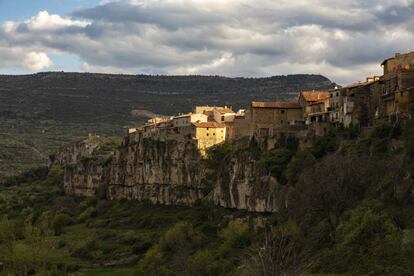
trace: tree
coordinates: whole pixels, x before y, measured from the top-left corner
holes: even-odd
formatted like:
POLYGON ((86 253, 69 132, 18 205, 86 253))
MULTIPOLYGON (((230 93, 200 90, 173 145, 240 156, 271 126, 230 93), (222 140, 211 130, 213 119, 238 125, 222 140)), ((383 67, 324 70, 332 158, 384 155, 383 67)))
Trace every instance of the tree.
POLYGON ((263 154, 260 160, 259 159, 259 164, 265 167, 269 174, 277 179, 279 183, 283 185, 287 183, 285 175, 285 170, 292 156, 292 152, 290 150, 283 148, 277 148, 263 154))
POLYGON ((10 221, 5 218, 2 219, 0 223, 0 259, 4 261, 6 271, 19 275, 26 275, 48 271, 47 261, 50 253, 54 247, 54 243, 51 237, 51 233, 47 217, 42 216, 37 225, 33 224, 30 217, 25 221, 22 231, 22 238, 18 239, 14 234, 16 230, 15 226, 10 221))
POLYGON ((305 270, 307 266, 302 251, 302 243, 300 240, 299 228, 293 222, 288 222, 287 224, 275 227, 271 226, 264 234, 260 242, 253 247, 244 262, 242 274, 256 276, 290 275, 291 274, 295 275, 305 270))

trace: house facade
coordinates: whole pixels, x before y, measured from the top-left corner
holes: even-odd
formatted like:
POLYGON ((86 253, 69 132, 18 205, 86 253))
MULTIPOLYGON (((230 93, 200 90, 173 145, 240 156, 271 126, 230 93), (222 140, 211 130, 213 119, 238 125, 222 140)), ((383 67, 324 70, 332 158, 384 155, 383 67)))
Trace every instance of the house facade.
POLYGON ((226 128, 225 124, 214 122, 197 122, 192 124, 193 130, 193 138, 196 142, 198 148, 201 154, 205 155, 207 149, 215 145, 223 143, 226 141, 226 128))
POLYGON ((303 111, 301 105, 296 102, 252 102, 250 110, 250 120, 251 136, 273 136, 279 133, 287 133, 293 130, 294 126, 299 122, 303 121, 303 111))

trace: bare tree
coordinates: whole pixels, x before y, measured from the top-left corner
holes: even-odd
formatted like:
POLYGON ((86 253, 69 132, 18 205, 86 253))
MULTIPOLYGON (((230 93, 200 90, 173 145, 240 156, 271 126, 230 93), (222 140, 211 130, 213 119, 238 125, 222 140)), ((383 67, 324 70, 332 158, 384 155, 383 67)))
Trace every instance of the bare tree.
POLYGON ((304 260, 302 252, 302 246, 295 230, 291 227, 272 227, 265 232, 263 240, 259 244, 255 246, 244 261, 244 265, 241 268, 241 274, 244 275, 274 276, 285 275, 296 275, 303 271, 307 268, 309 263, 304 260))

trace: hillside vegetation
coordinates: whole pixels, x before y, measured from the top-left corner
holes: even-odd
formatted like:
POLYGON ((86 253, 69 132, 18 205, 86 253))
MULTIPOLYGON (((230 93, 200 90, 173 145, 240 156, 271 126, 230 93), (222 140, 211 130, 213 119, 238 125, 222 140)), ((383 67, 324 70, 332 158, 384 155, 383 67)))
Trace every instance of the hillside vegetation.
POLYGON ((0 75, 0 179, 42 164, 46 165, 48 154, 71 141, 76 141, 92 132, 96 132, 100 135, 117 135, 124 134, 123 127, 136 125, 156 114, 170 115, 181 112, 188 112, 196 105, 227 105, 236 108, 247 108, 252 100, 271 100, 292 98, 299 90, 326 89, 335 85, 321 75, 295 75, 264 78, 229 78, 214 76, 171 76, 115 75, 80 73, 63 73, 57 72, 18 76, 0 75))
POLYGON ((256 159, 266 174, 276 177, 285 187, 279 212, 262 215, 218 208, 205 201, 200 202, 193 208, 166 207, 134 202, 108 202, 102 193, 95 198, 76 198, 63 195, 62 170, 57 167, 33 170, 6 182, 0 189, 0 212, 4 215, 0 224, 0 262, 4 263, 6 270, 16 273, 43 272, 54 272, 60 275, 73 271, 86 275, 318 275, 411 275, 414 270, 414 210, 413 199, 414 119, 400 125, 390 125, 384 122, 369 130, 352 129, 336 129, 306 148, 299 148, 296 139, 282 138, 273 150, 264 153, 253 141, 249 148, 241 149, 226 143, 210 150, 206 161, 211 169, 219 169, 222 163, 241 155, 256 159))

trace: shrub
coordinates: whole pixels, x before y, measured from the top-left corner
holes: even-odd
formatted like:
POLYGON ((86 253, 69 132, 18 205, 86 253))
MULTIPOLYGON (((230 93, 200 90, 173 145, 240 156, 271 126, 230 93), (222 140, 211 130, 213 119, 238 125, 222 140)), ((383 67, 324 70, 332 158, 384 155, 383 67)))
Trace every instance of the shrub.
POLYGON ((225 142, 225 143, 214 146, 206 150, 206 160, 208 167, 215 169, 225 162, 229 161, 230 158, 233 151, 233 148, 231 144, 227 142, 225 142))
POLYGON ((398 229, 393 222, 391 218, 383 209, 383 205, 378 201, 370 201, 360 205, 347 213, 346 218, 337 228, 337 240, 335 246, 323 252, 320 261, 316 266, 314 271, 323 272, 365 274, 369 272, 375 275, 380 275, 374 272, 376 269, 384 270, 383 263, 388 261, 382 257, 387 256, 386 250, 391 250, 395 254, 397 250, 396 249, 401 247, 401 236, 398 229), (383 245, 387 244, 388 249, 384 250, 383 245), (373 258, 374 254, 378 256, 373 258))
POLYGON ((51 185, 61 185, 63 182, 64 172, 62 168, 58 166, 52 166, 49 170, 48 172, 46 184, 51 185))
POLYGON ((200 250, 191 257, 189 267, 190 273, 193 275, 213 275, 211 270, 211 266, 212 264, 215 260, 214 256, 212 252, 207 250, 200 250))
POLYGON ((249 245, 250 241, 250 235, 249 226, 246 224, 241 222, 235 221, 230 221, 226 228, 225 228, 220 232, 219 236, 223 239, 224 243, 225 244, 233 248, 243 248, 249 245))
POLYGON ((309 150, 304 150, 296 153, 291 160, 287 166, 285 174, 286 178, 289 182, 290 183, 295 183, 304 169, 312 165, 316 162, 316 159, 309 150))
POLYGON ((52 225, 55 235, 59 235, 62 233, 63 227, 70 225, 74 222, 72 218, 68 215, 64 213, 61 213, 57 215, 53 218, 52 225))
POLYGON ((292 152, 287 149, 283 148, 277 148, 263 154, 260 160, 259 159, 259 164, 265 167, 269 174, 277 178, 278 182, 283 185, 287 182, 285 175, 285 170, 292 156, 292 152))
POLYGON ((414 157, 414 118, 413 118, 406 122, 406 123, 402 131, 402 139, 404 143, 405 149, 406 152, 408 156, 413 157, 414 157))
POLYGON ((139 262, 137 271, 135 273, 136 276, 144 276, 149 275, 154 276, 158 276, 177 275, 165 266, 166 262, 160 249, 157 245, 149 250, 147 252, 144 256, 139 262))
POLYGON ((338 146, 338 142, 337 140, 336 133, 332 132, 331 132, 326 135, 318 139, 313 145, 311 149, 312 154, 318 159, 323 157, 324 156, 329 153, 335 152, 338 146))
POLYGON ((88 219, 97 215, 97 212, 95 207, 89 207, 79 215, 78 220, 80 222, 84 222, 88 219))

